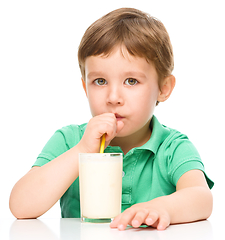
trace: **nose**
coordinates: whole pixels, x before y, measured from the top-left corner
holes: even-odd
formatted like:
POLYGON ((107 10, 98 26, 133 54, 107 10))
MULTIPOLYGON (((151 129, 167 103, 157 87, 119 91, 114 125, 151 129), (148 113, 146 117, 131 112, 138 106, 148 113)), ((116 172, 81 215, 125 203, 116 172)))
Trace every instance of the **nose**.
POLYGON ((115 86, 110 88, 109 89, 108 91, 107 104, 112 105, 123 105, 124 103, 124 97, 120 88, 115 86))

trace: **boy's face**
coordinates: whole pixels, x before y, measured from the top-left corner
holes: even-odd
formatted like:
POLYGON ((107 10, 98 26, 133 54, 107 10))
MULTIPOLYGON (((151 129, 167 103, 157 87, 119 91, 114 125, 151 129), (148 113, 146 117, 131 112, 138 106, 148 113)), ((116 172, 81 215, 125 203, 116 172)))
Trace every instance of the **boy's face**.
POLYGON ((85 66, 85 82, 83 81, 85 90, 89 101, 91 112, 93 116, 99 115, 105 113, 114 113, 116 116, 118 121, 123 121, 124 126, 120 133, 116 137, 124 137, 135 133, 142 132, 143 128, 149 129, 149 124, 160 92, 158 84, 158 77, 154 66, 150 62, 150 64, 143 58, 131 56, 125 49, 121 54, 121 48, 117 47, 109 56, 91 56, 86 59, 85 66))

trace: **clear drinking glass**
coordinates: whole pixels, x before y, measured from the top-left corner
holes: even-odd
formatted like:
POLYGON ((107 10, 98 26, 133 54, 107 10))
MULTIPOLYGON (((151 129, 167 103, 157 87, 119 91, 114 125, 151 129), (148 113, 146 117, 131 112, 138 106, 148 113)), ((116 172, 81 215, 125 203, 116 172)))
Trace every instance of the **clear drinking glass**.
POLYGON ((117 215, 121 213, 121 204, 122 182, 123 157, 122 153, 79 153, 79 173, 80 195, 81 214, 81 218, 82 222, 87 222, 102 223, 111 222, 117 215))

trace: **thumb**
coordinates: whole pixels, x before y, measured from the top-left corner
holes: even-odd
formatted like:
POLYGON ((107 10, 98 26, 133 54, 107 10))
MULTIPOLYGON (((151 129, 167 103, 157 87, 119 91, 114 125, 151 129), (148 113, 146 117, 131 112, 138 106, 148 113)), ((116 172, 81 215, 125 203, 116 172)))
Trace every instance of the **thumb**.
POLYGON ((123 128, 124 127, 124 123, 121 121, 117 121, 117 129, 116 133, 118 134, 123 128))
MULTIPOLYGON (((121 121, 117 121, 117 127, 116 134, 117 134, 121 131, 124 126, 124 123, 121 121)), ((112 139, 108 140, 106 140, 105 144, 105 148, 109 145, 112 139)))

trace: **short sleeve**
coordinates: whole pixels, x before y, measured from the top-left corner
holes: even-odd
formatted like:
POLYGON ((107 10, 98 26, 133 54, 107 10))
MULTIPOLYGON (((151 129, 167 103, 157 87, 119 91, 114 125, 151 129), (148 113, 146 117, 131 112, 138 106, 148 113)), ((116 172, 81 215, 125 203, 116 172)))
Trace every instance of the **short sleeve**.
POLYGON ((175 187, 177 183, 181 176, 185 173, 191 170, 201 170, 204 174, 206 178, 206 180, 210 189, 213 187, 214 183, 208 177, 205 172, 204 164, 203 163, 197 150, 190 140, 184 135, 183 136, 178 138, 173 141, 169 148, 168 163, 168 171, 170 179, 170 180, 175 187))
POLYGON ((36 161, 35 162, 32 167, 37 166, 42 166, 59 156, 74 146, 80 141, 82 133, 81 132, 79 126, 75 125, 71 125, 56 131, 46 144, 41 152, 38 156, 36 161))

